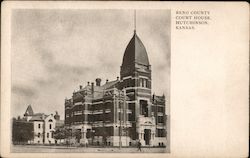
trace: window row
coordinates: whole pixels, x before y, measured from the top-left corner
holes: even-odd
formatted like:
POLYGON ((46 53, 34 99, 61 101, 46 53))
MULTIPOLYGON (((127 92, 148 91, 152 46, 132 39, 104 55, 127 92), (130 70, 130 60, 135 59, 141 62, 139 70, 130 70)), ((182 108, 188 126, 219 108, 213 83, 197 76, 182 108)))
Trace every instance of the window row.
MULTIPOLYGON (((139 86, 142 87, 151 88, 151 82, 147 79, 143 78, 139 78, 139 86)), ((135 85, 135 81, 130 79, 125 80, 123 81, 123 85, 125 88, 128 87, 134 87, 135 85)))
POLYGON ((158 123, 164 123, 164 117, 162 116, 158 116, 158 123))
POLYGON ((154 113, 157 109, 158 112, 160 112, 164 113, 165 112, 165 108, 163 107, 156 106, 152 106, 152 110, 154 113))
MULTIPOLYGON (((49 124, 49 129, 52 129, 52 124, 49 124)), ((38 124, 38 129, 42 128, 41 127, 41 124, 38 124)))
POLYGON ((113 121, 113 115, 110 113, 104 113, 106 114, 101 114, 91 115, 88 117, 89 121, 109 121, 107 120, 112 121, 113 121))
MULTIPOLYGON (((54 133, 52 131, 51 133, 51 138, 55 137, 54 136, 54 133)), ((38 133, 37 137, 38 136, 39 139, 41 137, 41 133, 38 133)), ((50 138, 50 133, 47 133, 47 138, 50 138)))
POLYGON ((166 133, 165 129, 157 129, 157 136, 160 137, 165 137, 166 135, 166 133))
POLYGON ((72 114, 77 115, 82 115, 83 114, 82 111, 74 111, 74 113, 72 114))
POLYGON ((144 78, 140 78, 139 81, 139 85, 140 87, 151 88, 151 82, 147 79, 144 78))

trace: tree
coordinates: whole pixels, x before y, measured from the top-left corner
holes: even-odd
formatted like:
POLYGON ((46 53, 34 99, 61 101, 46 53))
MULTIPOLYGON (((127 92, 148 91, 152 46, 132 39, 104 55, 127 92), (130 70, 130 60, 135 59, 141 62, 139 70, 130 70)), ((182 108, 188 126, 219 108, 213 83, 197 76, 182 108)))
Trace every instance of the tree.
POLYGON ((59 140, 60 140, 60 144, 61 143, 61 139, 65 139, 63 129, 61 128, 59 128, 55 130, 53 134, 54 135, 54 139, 59 140))
POLYGON ((69 138, 69 137, 71 134, 69 130, 70 129, 63 128, 65 127, 59 127, 61 128, 57 128, 54 133, 54 137, 56 140, 60 140, 60 143, 62 139, 66 139, 69 138))
POLYGON ((71 135, 70 129, 64 128, 63 132, 64 130, 64 134, 65 138, 69 138, 71 135))
POLYGON ((73 137, 75 137, 78 142, 80 141, 81 137, 81 131, 79 130, 73 130, 73 131, 72 135, 73 133, 73 137))
POLYGON ((14 119, 13 118, 12 127, 12 140, 13 144, 27 143, 29 140, 33 140, 34 138, 34 132, 33 123, 31 122, 22 121, 14 119))

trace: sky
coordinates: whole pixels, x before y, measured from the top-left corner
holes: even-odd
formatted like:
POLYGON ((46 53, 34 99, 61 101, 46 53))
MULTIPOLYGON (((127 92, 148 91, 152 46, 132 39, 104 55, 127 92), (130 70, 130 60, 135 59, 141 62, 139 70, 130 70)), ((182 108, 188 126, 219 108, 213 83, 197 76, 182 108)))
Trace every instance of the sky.
MULTIPOLYGON (((88 81, 93 83, 98 76, 104 84, 106 79, 115 80, 120 73, 120 69, 124 52, 127 45, 133 35, 134 29, 134 10, 89 10, 69 9, 65 10, 47 9, 40 10, 28 9, 18 9, 12 11, 11 32, 11 75, 12 84, 11 101, 12 117, 23 116, 28 105, 31 105, 35 113, 42 112, 48 114, 58 112, 64 120, 64 100, 71 97, 74 90, 78 90, 80 85, 86 86, 88 81)), ((152 93, 159 95, 165 94, 169 99, 170 85, 170 19, 170 10, 137 10, 136 15, 136 31, 146 48, 151 66, 152 70, 152 93)))

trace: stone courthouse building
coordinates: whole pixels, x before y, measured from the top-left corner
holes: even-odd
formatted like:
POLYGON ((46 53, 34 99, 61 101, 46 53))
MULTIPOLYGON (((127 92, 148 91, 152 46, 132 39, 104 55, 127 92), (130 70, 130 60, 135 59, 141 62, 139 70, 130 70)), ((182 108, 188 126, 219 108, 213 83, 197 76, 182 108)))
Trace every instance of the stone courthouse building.
POLYGON ((130 146, 139 141, 141 142, 142 146, 165 146, 167 141, 166 136, 166 103, 166 99, 164 95, 152 95, 151 84, 152 84, 151 69, 146 49, 135 30, 134 34, 127 46, 124 54, 122 64, 120 68, 120 77, 113 81, 107 81, 102 85, 101 79, 97 78, 95 82, 89 82, 84 86, 80 86, 79 90, 75 91, 71 99, 65 99, 65 126, 71 130, 81 132, 81 136, 76 142, 86 144, 104 145, 117 146, 130 146))

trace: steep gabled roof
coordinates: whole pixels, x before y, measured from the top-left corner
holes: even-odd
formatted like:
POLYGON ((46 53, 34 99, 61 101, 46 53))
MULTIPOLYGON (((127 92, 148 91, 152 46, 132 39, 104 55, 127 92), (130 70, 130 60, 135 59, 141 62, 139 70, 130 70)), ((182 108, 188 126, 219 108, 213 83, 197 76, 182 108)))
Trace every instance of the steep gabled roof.
POLYGON ((125 67, 135 66, 134 65, 134 63, 138 63, 144 65, 150 65, 146 49, 139 37, 137 35, 135 31, 134 34, 132 38, 126 48, 123 58, 122 66, 125 67))
POLYGON ((26 110, 25 114, 23 115, 28 116, 32 116, 34 113, 32 108, 31 105, 29 105, 26 110))

